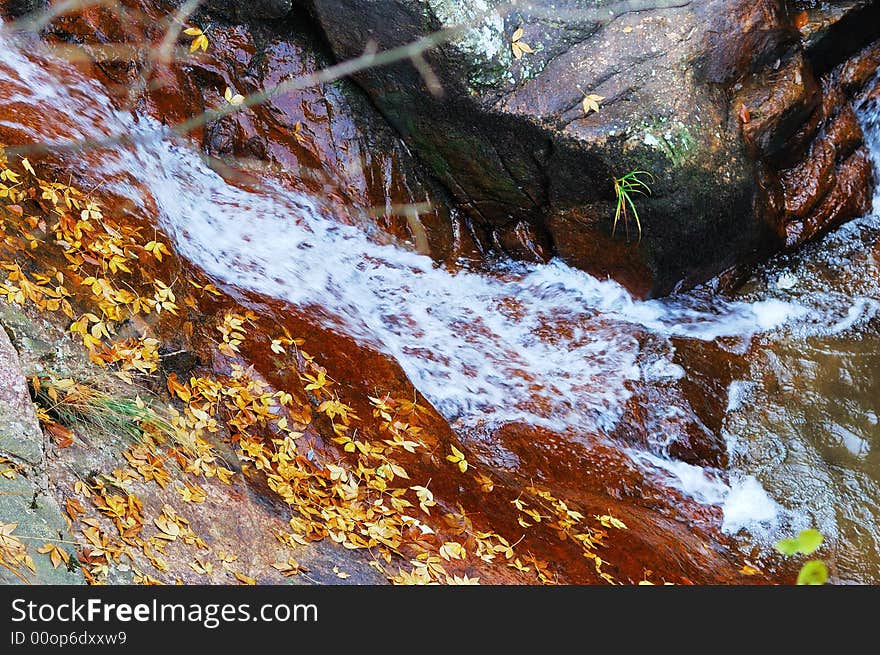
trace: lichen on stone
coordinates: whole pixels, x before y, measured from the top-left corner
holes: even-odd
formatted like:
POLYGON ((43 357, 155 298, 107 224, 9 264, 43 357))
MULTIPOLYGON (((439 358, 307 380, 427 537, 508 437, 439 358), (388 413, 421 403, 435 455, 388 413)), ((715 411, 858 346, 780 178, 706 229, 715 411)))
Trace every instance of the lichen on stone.
POLYGON ((468 26, 461 34, 450 42, 466 57, 468 64, 468 79, 471 87, 477 90, 488 87, 499 86, 511 81, 510 66, 513 60, 505 33, 505 25, 504 16, 494 9, 499 3, 494 0, 477 0, 465 3, 454 0, 427 0, 428 7, 444 28, 462 25, 468 26))

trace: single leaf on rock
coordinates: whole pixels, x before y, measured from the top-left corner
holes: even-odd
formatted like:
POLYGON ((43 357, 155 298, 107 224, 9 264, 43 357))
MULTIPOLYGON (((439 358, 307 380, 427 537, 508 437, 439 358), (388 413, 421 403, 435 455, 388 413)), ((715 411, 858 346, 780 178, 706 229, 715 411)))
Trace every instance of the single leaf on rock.
POLYGON ((69 561, 69 554, 65 551, 54 544, 46 543, 36 551, 41 554, 47 554, 50 556, 50 560, 54 568, 57 569, 62 563, 67 565, 69 561))
POLYGON ((245 99, 243 95, 239 94, 233 94, 232 90, 228 87, 227 87, 224 94, 224 97, 229 104, 236 106, 241 104, 245 99))
POLYGON ((162 256, 172 254, 163 243, 153 240, 144 245, 144 249, 152 254, 158 261, 162 261, 162 256))
POLYGON ((587 94, 582 101, 583 113, 588 114, 591 112, 599 112, 600 108, 599 103, 606 98, 596 94, 587 94))
POLYGON ((466 552, 464 548, 460 543, 453 541, 449 541, 443 543, 439 550, 439 554, 446 560, 457 559, 464 559, 466 552))
POLYGON ((492 479, 488 476, 478 472, 475 476, 475 480, 480 484, 481 490, 485 493, 491 493, 494 488, 494 483, 492 479))
POLYGON ((206 51, 209 44, 208 38, 207 37, 200 28, 194 27, 184 29, 184 34, 195 37, 190 45, 190 51, 191 53, 201 48, 203 52, 206 51))
POLYGON ((534 51, 529 44, 521 40, 525 30, 520 26, 512 33, 510 43, 513 56, 517 59, 521 59, 524 54, 533 54, 534 51))
POLYGON ((514 56, 517 59, 521 59, 524 54, 533 54, 534 50, 527 43, 523 41, 516 41, 511 44, 511 48, 514 56))
POLYGON ((468 467, 468 463, 463 453, 453 445, 450 445, 452 454, 446 456, 447 460, 457 465, 462 473, 466 472, 468 467))
POLYGON ((65 448, 69 447, 74 443, 73 432, 69 429, 57 423, 50 423, 45 426, 45 431, 51 435, 56 444, 60 448, 65 448))
POLYGON ((232 571, 235 578, 242 584, 251 586, 256 585, 256 579, 252 577, 236 571, 232 571))
POLYGON ((595 518, 605 527, 613 527, 619 529, 629 529, 624 522, 609 514, 610 515, 595 515, 595 518))
POLYGON ((436 505, 433 494, 427 487, 421 486, 412 486, 411 489, 416 491, 420 507, 426 514, 430 514, 429 507, 436 505))

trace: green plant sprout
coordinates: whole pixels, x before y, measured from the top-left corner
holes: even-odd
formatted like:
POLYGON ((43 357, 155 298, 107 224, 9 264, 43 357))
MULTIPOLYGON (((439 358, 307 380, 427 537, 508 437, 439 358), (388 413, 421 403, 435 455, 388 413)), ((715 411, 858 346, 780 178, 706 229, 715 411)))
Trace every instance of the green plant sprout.
POLYGON ((637 226, 640 242, 642 234, 642 229, 637 209, 633 199, 634 194, 650 195, 652 193, 649 183, 653 184, 655 180, 654 176, 648 171, 636 170, 629 172, 621 177, 613 179, 616 198, 616 208, 612 231, 612 237, 614 236, 618 222, 623 217, 629 239, 629 213, 631 212, 637 226), (643 177, 650 178, 647 182, 643 177))

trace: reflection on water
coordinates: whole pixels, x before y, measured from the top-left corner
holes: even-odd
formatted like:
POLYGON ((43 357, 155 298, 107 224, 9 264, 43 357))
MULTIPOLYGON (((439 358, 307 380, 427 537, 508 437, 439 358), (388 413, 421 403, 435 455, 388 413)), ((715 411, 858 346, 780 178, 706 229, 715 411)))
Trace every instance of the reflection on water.
POLYGON ((880 289, 875 253, 880 244, 880 227, 875 220, 863 220, 765 271, 746 294, 808 299, 839 310, 829 312, 829 335, 793 329, 770 338, 760 337, 753 346, 749 379, 736 382, 733 391, 739 402, 732 403, 726 422, 733 466, 752 473, 786 510, 793 531, 814 523, 829 537, 837 537, 836 570, 843 580, 874 581, 880 579, 880 336, 880 323, 875 316, 880 289), (853 294, 847 304, 853 311, 841 311, 841 288, 853 294))
MULTIPOLYGON (((753 474, 786 511, 792 530, 812 524, 837 541, 832 563, 842 581, 880 582, 880 362, 880 267, 880 218, 868 217, 845 226, 823 240, 769 266, 742 292, 743 299, 772 298, 805 304, 822 310, 824 325, 806 324, 757 338, 752 348, 750 377, 734 384, 735 403, 731 403, 725 427, 731 446, 732 466, 753 474)), ((880 158, 880 109, 874 106, 863 109, 861 117, 877 163, 880 158)))

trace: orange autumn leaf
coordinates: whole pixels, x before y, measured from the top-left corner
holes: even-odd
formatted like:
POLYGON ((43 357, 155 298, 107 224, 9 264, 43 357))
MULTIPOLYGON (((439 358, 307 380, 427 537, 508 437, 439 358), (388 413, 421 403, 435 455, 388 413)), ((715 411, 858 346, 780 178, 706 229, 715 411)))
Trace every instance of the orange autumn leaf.
POLYGON ((457 465, 459 469, 462 473, 466 472, 468 467, 468 463, 462 451, 458 450, 454 445, 450 445, 451 451, 452 454, 446 456, 447 460, 457 465))
POLYGON ((56 444, 60 448, 67 448, 73 444, 73 432, 67 428, 57 423, 50 423, 45 425, 45 429, 52 437, 56 444))
POLYGON ((53 567, 56 569, 62 564, 68 565, 70 557, 68 553, 55 544, 46 543, 36 551, 41 554, 48 554, 53 567))

